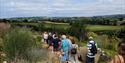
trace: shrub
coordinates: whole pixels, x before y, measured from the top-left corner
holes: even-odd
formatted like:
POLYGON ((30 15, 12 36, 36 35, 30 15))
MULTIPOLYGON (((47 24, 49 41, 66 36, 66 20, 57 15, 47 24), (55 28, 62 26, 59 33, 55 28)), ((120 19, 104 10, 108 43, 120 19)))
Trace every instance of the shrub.
POLYGON ((115 51, 116 49, 116 44, 120 41, 118 41, 117 37, 113 36, 113 37, 106 35, 104 35, 102 40, 103 44, 102 42, 102 48, 111 50, 115 51))
POLYGON ((125 40, 125 27, 123 28, 119 31, 117 32, 117 36, 122 39, 125 40))
POLYGON ((44 31, 45 27, 42 23, 39 23, 35 26, 33 26, 33 30, 38 31, 44 31))
POLYGON ((96 38, 97 36, 97 34, 93 32, 87 32, 87 37, 91 37, 89 36, 96 38))
POLYGON ((46 60, 47 58, 48 60, 47 55, 47 53, 48 51, 44 49, 35 48, 28 52, 29 54, 30 59, 28 60, 30 60, 29 63, 33 63, 42 62, 46 60))
POLYGON ((15 61, 15 59, 24 59, 28 60, 29 59, 27 51, 28 52, 35 44, 35 42, 34 42, 32 34, 29 30, 25 29, 13 29, 8 32, 6 34, 3 39, 4 48, 3 46, 4 50, 4 51, 7 55, 8 60, 11 61, 15 61))
POLYGON ((42 37, 40 36, 38 36, 34 39, 36 40, 36 44, 38 48, 41 48, 42 44, 42 37))

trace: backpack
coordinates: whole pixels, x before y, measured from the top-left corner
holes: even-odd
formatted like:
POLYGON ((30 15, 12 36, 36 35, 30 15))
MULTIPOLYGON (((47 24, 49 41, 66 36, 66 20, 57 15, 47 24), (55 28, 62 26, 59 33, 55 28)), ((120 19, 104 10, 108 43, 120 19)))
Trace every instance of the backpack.
POLYGON ((71 50, 71 54, 76 54, 77 53, 77 49, 76 48, 72 48, 71 50))
POLYGON ((77 48, 73 47, 71 50, 71 54, 76 54, 77 52, 77 48))
POLYGON ((97 48, 95 44, 96 43, 92 44, 92 48, 90 50, 92 54, 93 52, 93 55, 97 54, 97 48))

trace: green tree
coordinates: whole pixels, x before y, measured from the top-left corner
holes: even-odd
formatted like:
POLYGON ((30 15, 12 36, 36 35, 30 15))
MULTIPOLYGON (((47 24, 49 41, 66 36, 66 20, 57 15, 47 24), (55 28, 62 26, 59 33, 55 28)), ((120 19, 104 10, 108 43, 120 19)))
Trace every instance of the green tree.
POLYGON ((78 21, 74 21, 74 24, 73 22, 69 30, 69 34, 75 36, 80 40, 84 40, 86 37, 86 25, 84 25, 84 21, 80 20, 78 21))
POLYGON ((43 23, 38 23, 38 25, 33 26, 33 30, 40 31, 44 31, 45 27, 43 23))

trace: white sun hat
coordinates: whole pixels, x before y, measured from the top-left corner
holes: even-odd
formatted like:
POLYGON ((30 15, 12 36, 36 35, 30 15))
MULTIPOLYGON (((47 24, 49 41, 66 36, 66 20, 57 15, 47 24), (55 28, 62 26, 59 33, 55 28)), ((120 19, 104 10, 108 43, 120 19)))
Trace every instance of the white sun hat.
POLYGON ((65 39, 66 39, 66 35, 62 35, 62 38, 65 39))

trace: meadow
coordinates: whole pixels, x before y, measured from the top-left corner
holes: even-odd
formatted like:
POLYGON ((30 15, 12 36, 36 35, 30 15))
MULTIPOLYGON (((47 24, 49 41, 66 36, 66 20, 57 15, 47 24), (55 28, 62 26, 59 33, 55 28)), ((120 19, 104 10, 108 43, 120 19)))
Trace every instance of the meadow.
MULTIPOLYGON (((87 25, 86 29, 92 31, 112 31, 119 30, 124 27, 125 27, 125 26, 118 26, 104 25, 87 25)), ((50 28, 53 27, 59 29, 67 29, 71 27, 72 26, 67 23, 62 23, 48 22, 44 22, 42 23, 46 28, 50 28)), ((15 24, 22 25, 28 25, 35 26, 39 24, 37 23, 12 23, 12 25, 17 25, 15 24)))

